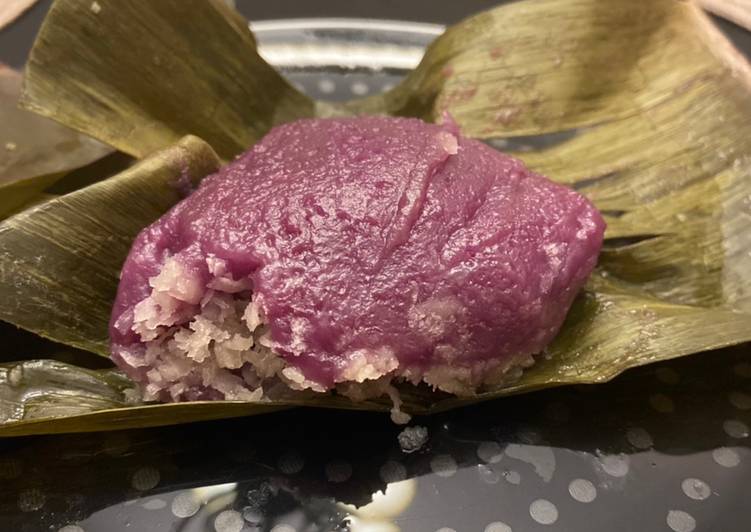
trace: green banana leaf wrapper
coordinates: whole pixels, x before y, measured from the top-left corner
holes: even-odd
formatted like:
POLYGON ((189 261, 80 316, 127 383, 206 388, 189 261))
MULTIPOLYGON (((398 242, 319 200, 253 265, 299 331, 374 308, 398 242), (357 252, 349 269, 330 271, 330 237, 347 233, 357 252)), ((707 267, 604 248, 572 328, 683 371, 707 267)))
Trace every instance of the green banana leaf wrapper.
POLYGON ((0 63, 0 220, 24 208, 49 199, 50 195, 45 190, 68 177, 77 170, 90 166, 98 172, 95 162, 111 154, 112 148, 52 121, 17 107, 17 101, 21 93, 22 74, 0 63))
POLYGON ((186 175, 195 183, 259 139, 275 124, 310 116, 389 114, 434 120, 448 110, 467 134, 508 150, 537 171, 579 190, 599 207, 609 224, 599 266, 572 308, 559 335, 533 367, 511 385, 466 400, 406 384, 401 391, 407 413, 425 414, 497 397, 568 384, 604 382, 632 367, 751 341, 751 69, 696 6, 677 0, 522 0, 474 16, 450 28, 430 45, 420 65, 388 93, 339 104, 312 101, 294 88, 259 56, 247 23, 220 0, 100 1, 95 11, 86 0, 56 0, 40 32, 26 70, 21 105, 141 160, 121 173, 78 189, 74 182, 60 195, 45 198, 0 223, 0 320, 49 340, 45 352, 26 352, 13 327, 0 330, 7 345, 16 345, 0 363, 0 435, 87 431, 160 425, 255 414, 296 406, 388 410, 389 401, 355 402, 333 394, 291 393, 288 399, 270 401, 143 404, 134 385, 112 368, 92 368, 84 352, 108 357, 107 324, 122 264, 135 235, 181 199, 179 183, 186 175), (560 134, 540 150, 513 152, 519 137, 560 134))

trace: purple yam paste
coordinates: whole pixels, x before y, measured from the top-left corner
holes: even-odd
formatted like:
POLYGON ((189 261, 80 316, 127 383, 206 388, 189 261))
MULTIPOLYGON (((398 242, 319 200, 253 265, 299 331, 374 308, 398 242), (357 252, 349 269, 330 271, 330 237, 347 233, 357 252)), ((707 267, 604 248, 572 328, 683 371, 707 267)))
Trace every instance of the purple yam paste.
POLYGON ((550 343, 558 331, 575 296, 593 270, 602 243, 605 224, 597 210, 585 197, 528 170, 522 163, 475 140, 462 137, 454 124, 432 125, 416 119, 367 117, 361 118, 302 120, 275 128, 254 147, 202 183, 198 189, 138 236, 124 265, 110 328, 113 360, 144 387, 147 396, 163 400, 256 399, 275 386, 322 391, 336 388, 357 397, 353 383, 388 383, 396 379, 426 383, 461 396, 504 382, 550 343))

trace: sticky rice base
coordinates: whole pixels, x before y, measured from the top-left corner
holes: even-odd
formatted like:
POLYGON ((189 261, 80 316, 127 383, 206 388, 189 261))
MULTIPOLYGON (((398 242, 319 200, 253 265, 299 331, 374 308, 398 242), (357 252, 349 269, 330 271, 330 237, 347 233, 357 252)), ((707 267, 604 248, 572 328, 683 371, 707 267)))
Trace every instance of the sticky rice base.
MULTIPOLYGON (((211 278, 206 285, 194 276, 175 258, 167 259, 158 274, 150 279, 151 293, 134 307, 116 327, 127 328, 138 335, 139 343, 116 349, 115 354, 139 379, 145 400, 176 401, 214 399, 257 401, 270 399, 268 391, 279 388, 280 383, 292 390, 330 391, 318 383, 306 379, 302 372, 276 353, 264 316, 262 299, 251 291, 251 281, 233 279, 221 259, 209 256, 206 260, 211 278)), ((401 367, 390 349, 361 350, 351 353, 346 366, 337 379, 336 392, 358 401, 388 395, 393 403, 392 417, 399 423, 409 419, 400 409, 401 401, 394 382, 407 381, 416 385, 423 382, 437 389, 459 396, 471 396, 482 390, 495 388, 518 379, 524 369, 533 363, 533 356, 526 354, 501 360, 487 360, 468 367, 443 364, 437 361, 427 369, 401 367)))

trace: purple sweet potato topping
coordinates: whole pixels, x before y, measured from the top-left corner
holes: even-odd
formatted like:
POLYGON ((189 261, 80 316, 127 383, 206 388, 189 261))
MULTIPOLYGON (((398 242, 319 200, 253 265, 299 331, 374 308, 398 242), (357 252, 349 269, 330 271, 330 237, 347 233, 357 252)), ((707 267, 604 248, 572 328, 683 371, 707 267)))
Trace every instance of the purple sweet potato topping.
POLYGON ((266 347, 280 360, 274 377, 301 388, 330 389, 337 384, 392 377, 425 382, 460 395, 499 381, 510 368, 526 364, 555 337, 573 300, 594 267, 602 242, 605 222, 587 199, 526 169, 522 163, 472 139, 462 138, 454 125, 431 125, 415 119, 369 117, 365 118, 302 120, 275 128, 255 146, 219 172, 205 179, 198 189, 138 236, 124 266, 110 326, 113 359, 139 382, 155 383, 154 395, 175 399, 237 397, 212 381, 220 370, 199 370, 214 353, 181 356, 179 329, 200 337, 195 319, 212 303, 233 321, 226 345, 237 361, 218 364, 232 386, 251 390, 266 377, 248 379, 245 370, 255 363, 243 343, 262 322, 266 347), (172 373, 155 372, 164 361, 157 348, 171 342, 172 373), (252 298, 257 316, 240 318, 252 298))

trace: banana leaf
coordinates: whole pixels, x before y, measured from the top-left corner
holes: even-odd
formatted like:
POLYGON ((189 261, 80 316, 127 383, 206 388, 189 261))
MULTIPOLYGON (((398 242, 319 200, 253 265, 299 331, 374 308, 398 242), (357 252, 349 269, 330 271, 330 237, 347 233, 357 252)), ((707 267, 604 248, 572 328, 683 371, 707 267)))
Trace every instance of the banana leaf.
POLYGON ((106 356, 108 351, 107 328, 109 312, 117 287, 120 268, 137 233, 185 195, 185 187, 219 168, 220 163, 212 148, 196 137, 186 137, 176 145, 151 155, 117 176, 51 200, 13 216, 0 225, 0 319, 61 343, 106 356))
POLYGON ((54 360, 36 360, 0 365, 0 436, 17 436, 44 433, 82 432, 155 426, 264 413, 284 408, 280 405, 236 402, 223 402, 220 412, 212 402, 160 404, 139 404, 138 393, 131 382, 119 372, 112 370, 89 370, 54 360))
MULTIPOLYGON (((420 386, 402 388, 407 412, 428 413, 491 398, 565 384, 605 382, 631 367, 751 341, 751 107, 749 67, 693 4, 674 0, 522 0, 479 14, 449 29, 430 46, 421 64, 393 91, 337 106, 311 102, 288 86, 256 53, 252 39, 224 5, 214 0, 103 2, 101 11, 91 14, 86 1, 57 0, 36 42, 28 69, 23 105, 137 156, 171 144, 182 134, 198 134, 226 159, 239 152, 279 121, 320 114, 385 113, 435 119, 448 110, 468 135, 513 147, 520 136, 555 134, 540 150, 516 152, 531 167, 579 190, 597 204, 610 223, 598 269, 574 305, 559 336, 517 382, 461 400, 420 386)), ((119 269, 133 235, 179 199, 161 162, 174 147, 117 176, 24 211, 0 225, 0 296, 12 303, 0 311, 1 319, 60 343, 106 355, 106 324, 119 269)), ((242 415, 301 405, 322 407, 387 410, 384 401, 353 402, 334 395, 302 395, 255 403, 223 402, 143 405, 128 401, 114 373, 40 361, 37 371, 14 385, 17 398, 28 387, 42 407, 21 404, 0 428, 0 434, 12 435, 152 425, 242 415), (54 372, 65 372, 89 398, 78 412, 54 412, 54 372)), ((13 385, 10 367, 0 378, 3 396, 13 385)), ((195 178, 211 172, 218 162, 196 165, 195 178)))
MULTIPOLYGON (((400 386, 403 408, 413 414, 428 414, 500 397, 561 385, 606 382, 627 368, 698 352, 697 345, 701 345, 701 351, 724 347, 751 340, 748 315, 730 311, 707 312, 701 308, 669 304, 650 298, 639 299, 606 280, 597 279, 598 291, 588 290, 579 298, 570 312, 563 330, 540 360, 517 381, 502 389, 482 393, 470 399, 453 397, 444 393, 436 393, 424 387, 400 386), (631 331, 625 348, 623 330, 631 331)), ((138 393, 119 372, 108 370, 93 371, 51 360, 36 360, 0 365, 0 436, 16 436, 41 433, 81 432, 152 426, 260 414, 291 407, 310 407, 386 411, 392 407, 390 401, 385 399, 354 402, 342 396, 292 392, 283 399, 250 402, 228 401, 152 404, 139 404, 138 393)))
POLYGON ((313 102, 300 93, 258 55, 253 37, 246 22, 222 0, 181 0, 121 2, 99 0, 97 9, 91 9, 91 1, 54 2, 44 22, 26 67, 22 105, 28 109, 61 122, 134 156, 141 157, 172 144, 189 133, 209 140, 219 155, 227 160, 247 148, 274 124, 313 114, 313 102))
POLYGON ((42 191, 73 170, 87 165, 112 152, 111 148, 47 119, 17 108, 17 102, 21 93, 22 76, 19 72, 0 64, 0 219, 16 210, 41 199, 42 191))

